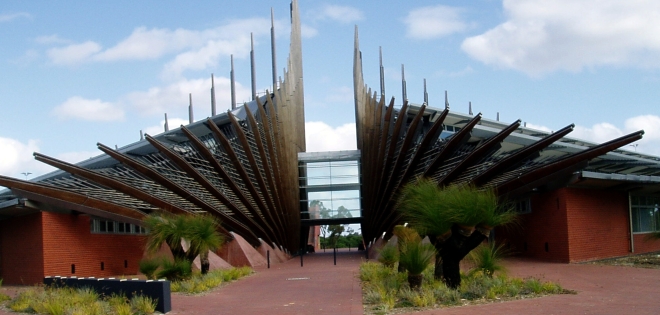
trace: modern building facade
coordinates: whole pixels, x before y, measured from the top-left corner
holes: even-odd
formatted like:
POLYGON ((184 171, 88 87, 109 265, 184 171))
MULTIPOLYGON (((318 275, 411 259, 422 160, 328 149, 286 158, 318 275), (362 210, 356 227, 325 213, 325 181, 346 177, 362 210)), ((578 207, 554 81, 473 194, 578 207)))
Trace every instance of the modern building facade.
POLYGON ((430 177, 440 185, 468 184, 495 189, 502 197, 516 202, 522 222, 519 230, 496 230, 497 238, 509 244, 518 253, 547 260, 572 262, 660 250, 660 242, 645 240, 646 233, 660 230, 660 158, 619 150, 642 137, 641 131, 599 145, 569 138, 573 125, 551 133, 526 128, 519 120, 511 124, 488 120, 478 115, 450 112, 448 102, 438 108, 423 104, 408 102, 404 86, 403 101, 386 100, 384 93, 372 92, 362 80, 362 59, 356 30, 354 56, 354 75, 357 151, 305 153, 302 53, 297 2, 292 1, 292 29, 288 69, 273 91, 259 97, 253 91, 253 100, 230 111, 115 149, 99 144, 102 155, 74 165, 35 152, 35 159, 60 169, 30 182, 0 175, 0 185, 9 188, 0 192, 0 276, 7 284, 32 284, 47 275, 105 276, 137 273, 138 263, 144 253, 145 231, 141 220, 150 213, 162 211, 178 214, 210 213, 222 221, 222 232, 238 244, 238 248, 263 254, 265 249, 293 253, 309 245, 318 246, 316 229, 311 227, 323 224, 360 223, 366 246, 380 238, 389 238, 392 228, 402 220, 395 207, 398 193, 404 185, 420 177, 430 177), (327 212, 321 213, 321 202, 327 212))

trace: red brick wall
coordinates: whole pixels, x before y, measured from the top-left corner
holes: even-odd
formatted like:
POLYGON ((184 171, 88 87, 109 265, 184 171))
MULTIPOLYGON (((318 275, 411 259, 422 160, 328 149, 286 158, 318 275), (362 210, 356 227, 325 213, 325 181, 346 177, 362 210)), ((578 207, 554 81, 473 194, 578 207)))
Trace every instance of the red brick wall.
POLYGON ((89 277, 87 276, 101 277, 137 274, 139 260, 143 257, 145 236, 113 234, 95 234, 90 232, 90 218, 85 215, 72 215, 43 212, 43 221, 44 275, 51 275, 89 277), (75 274, 71 273, 71 264, 75 264, 75 274), (105 269, 101 270, 102 261, 105 269), (123 264, 127 261, 127 267, 123 264))
POLYGON ((630 236, 628 195, 626 192, 583 189, 563 189, 566 193, 566 198, 569 233, 570 261, 573 262, 623 256, 630 254, 630 236))
POLYGON ((510 249, 513 254, 536 258, 548 261, 569 262, 568 245, 568 233, 566 213, 565 194, 564 190, 558 190, 553 192, 532 196, 531 201, 532 213, 524 214, 519 215, 519 225, 506 228, 497 228, 495 234, 498 241, 510 245, 510 249))
POLYGON ((41 213, 27 215, 13 218, 0 221, 0 236, 2 244, 0 254, 2 258, 2 272, 0 276, 3 280, 3 284, 34 284, 42 281, 44 275, 43 270, 43 252, 42 231, 41 227, 42 223, 41 213))
POLYGON ((646 240, 648 233, 642 234, 634 234, 634 253, 637 254, 652 252, 660 251, 660 240, 646 240))

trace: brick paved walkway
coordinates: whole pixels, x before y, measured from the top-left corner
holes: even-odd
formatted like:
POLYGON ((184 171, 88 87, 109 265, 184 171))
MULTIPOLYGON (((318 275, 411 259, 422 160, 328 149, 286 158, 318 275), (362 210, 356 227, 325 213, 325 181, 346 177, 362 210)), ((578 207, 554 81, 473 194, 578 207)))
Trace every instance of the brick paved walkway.
POLYGON ((616 315, 628 314, 641 315, 655 315, 660 314, 660 270, 617 266, 606 266, 587 264, 563 264, 514 259, 506 262, 511 276, 520 277, 534 277, 559 283, 565 288, 578 291, 577 295, 555 295, 539 298, 484 305, 448 308, 414 313, 416 315, 447 315, 498 314, 583 314, 616 315))
MULTIPOLYGON (((270 315, 287 314, 362 314, 361 289, 357 276, 359 263, 363 260, 363 252, 339 252, 336 267, 333 263, 332 252, 304 255, 304 266, 300 268, 300 260, 295 258, 282 264, 273 265, 271 269, 261 269, 254 275, 201 296, 172 295, 173 314, 266 314, 270 315)), ((446 308, 412 313, 418 315, 519 314, 594 314, 611 315, 628 314, 643 315, 660 314, 660 270, 583 264, 562 264, 513 259, 507 262, 510 274, 519 277, 535 277, 560 283, 563 287, 577 291, 578 295, 559 295, 484 305, 446 308)), ((15 314, 0 310, 0 314, 15 314)), ((12 288, 1 288, 5 293, 12 288)))
POLYGON ((296 257, 282 264, 271 265, 271 269, 261 269, 254 275, 202 296, 185 296, 176 294, 172 294, 172 314, 266 314, 270 315, 289 314, 312 314, 316 315, 331 314, 363 314, 360 282, 358 278, 358 268, 364 252, 353 251, 339 251, 337 255, 337 265, 333 264, 333 255, 331 251, 305 255, 303 259, 303 267, 300 266, 300 259, 296 257))

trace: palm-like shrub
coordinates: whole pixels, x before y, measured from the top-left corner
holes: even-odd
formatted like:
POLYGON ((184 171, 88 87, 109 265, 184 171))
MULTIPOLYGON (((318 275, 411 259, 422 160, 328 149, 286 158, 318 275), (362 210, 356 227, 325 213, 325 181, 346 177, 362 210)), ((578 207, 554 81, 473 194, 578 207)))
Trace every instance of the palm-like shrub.
POLYGON ((166 278, 172 281, 177 281, 187 279, 192 276, 192 264, 190 261, 183 259, 175 259, 174 261, 164 260, 163 259, 161 267, 157 274, 157 278, 166 278))
POLYGON ((381 250, 379 254, 378 261, 382 263, 384 265, 391 268, 396 263, 399 261, 399 251, 397 247, 393 245, 385 245, 381 250))
POLYGON ((403 187, 397 206, 403 216, 420 235, 427 235, 436 250, 436 261, 434 275, 436 279, 443 278, 448 287, 457 289, 460 285, 460 261, 473 249, 485 240, 494 226, 512 223, 515 218, 515 213, 511 209, 501 205, 497 196, 492 190, 482 189, 467 185, 461 186, 450 186, 442 188, 430 179, 421 179, 403 187))
POLYGON ((401 242, 402 246, 399 262, 408 272, 408 282, 411 289, 415 289, 421 286, 423 278, 423 273, 431 262, 435 254, 435 250, 432 244, 424 243, 420 240, 413 240, 415 241, 401 242))
POLYGON ((469 253, 468 259, 473 262, 475 266, 471 273, 482 271, 487 277, 492 277, 494 273, 499 271, 503 273, 506 269, 502 263, 502 258, 506 255, 506 251, 501 244, 497 245, 493 242, 486 244, 482 244, 469 253))
POLYGON ((187 226, 188 224, 190 230, 186 238, 190 243, 190 247, 187 254, 188 257, 193 257, 200 256, 201 273, 205 274, 209 271, 210 264, 208 256, 210 251, 213 251, 219 248, 224 242, 224 238, 217 231, 219 224, 215 218, 207 215, 199 215, 188 219, 187 226))
POLYGON ((161 259, 157 258, 152 258, 154 259, 144 259, 139 262, 139 269, 140 273, 144 274, 147 278, 148 279, 154 280, 155 278, 156 270, 160 267, 161 263, 161 259))
MULTIPOLYGON (((224 240, 221 234, 217 231, 220 223, 215 218, 208 215, 173 215, 165 213, 150 214, 144 221, 149 231, 147 243, 147 250, 151 252, 155 252, 159 250, 163 244, 167 244, 170 248, 174 257, 175 263, 167 266, 163 265, 163 269, 171 269, 175 271, 180 267, 189 266, 190 268, 195 257, 200 256, 201 266, 201 272, 204 274, 208 272, 210 264, 208 258, 208 253, 217 249, 221 246, 224 240), (186 251, 182 244, 184 241, 190 246, 186 251), (188 263, 184 265, 182 261, 186 261, 188 263)), ((163 274, 171 274, 176 276, 178 272, 166 272, 163 274)), ((186 272, 190 274, 191 270, 186 272)))

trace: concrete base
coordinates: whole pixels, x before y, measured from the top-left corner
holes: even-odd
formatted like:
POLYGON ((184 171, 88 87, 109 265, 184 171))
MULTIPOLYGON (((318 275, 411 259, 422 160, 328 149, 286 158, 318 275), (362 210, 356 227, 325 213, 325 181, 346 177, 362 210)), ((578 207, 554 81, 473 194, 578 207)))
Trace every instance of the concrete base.
MULTIPOLYGON (((232 267, 231 265, 221 258, 215 253, 210 251, 209 254, 209 259, 210 265, 209 269, 210 271, 218 269, 231 269, 232 267)), ((199 256, 198 256, 194 259, 193 264, 193 270, 201 270, 201 261, 199 256)))
POLYGON ((233 240, 224 244, 222 248, 218 252, 219 256, 232 266, 237 267, 247 266, 254 267, 267 265, 266 258, 249 244, 246 240, 239 235, 232 232, 233 240))
MULTIPOLYGON (((388 242, 382 238, 378 238, 368 249, 369 253, 369 259, 377 260, 379 256, 382 249, 388 242)), ((396 240, 394 235, 391 239, 395 239, 394 240, 395 243, 392 244, 396 244, 396 240)))

